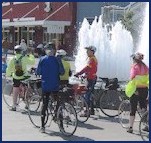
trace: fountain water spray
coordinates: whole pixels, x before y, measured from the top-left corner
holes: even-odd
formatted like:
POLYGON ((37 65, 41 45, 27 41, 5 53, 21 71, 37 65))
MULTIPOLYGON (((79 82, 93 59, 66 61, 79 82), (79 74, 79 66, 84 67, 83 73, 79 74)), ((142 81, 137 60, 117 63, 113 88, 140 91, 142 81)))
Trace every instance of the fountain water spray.
POLYGON ((138 47, 137 52, 140 52, 144 54, 144 61, 149 67, 149 2, 146 2, 146 7, 144 17, 143 29, 142 30, 140 42, 138 47))
POLYGON ((102 16, 100 16, 98 21, 97 23, 97 18, 96 16, 91 26, 85 18, 80 29, 78 37, 79 44, 75 62, 76 72, 80 71, 86 64, 87 62, 87 58, 86 51, 84 47, 92 45, 96 47, 97 49, 96 53, 95 54, 97 58, 98 62, 98 70, 97 75, 103 77, 113 78, 116 77, 120 80, 128 80, 129 76, 130 67, 131 63, 130 56, 132 54, 133 44, 133 40, 131 35, 129 31, 128 31, 122 26, 121 22, 116 22, 114 26, 112 26, 112 30, 108 33, 107 26, 107 25, 103 27, 102 24, 102 16))

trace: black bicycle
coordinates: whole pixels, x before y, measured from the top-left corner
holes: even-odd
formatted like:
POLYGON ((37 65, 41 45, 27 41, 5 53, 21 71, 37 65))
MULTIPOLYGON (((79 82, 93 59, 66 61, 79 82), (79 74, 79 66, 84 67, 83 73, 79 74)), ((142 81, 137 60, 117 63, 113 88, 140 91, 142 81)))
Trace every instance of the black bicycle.
POLYGON ((106 78, 99 77, 100 80, 98 80, 95 86, 95 88, 92 94, 92 101, 93 101, 97 111, 99 107, 100 109, 106 116, 110 117, 114 117, 118 116, 118 109, 120 104, 123 100, 123 98, 125 95, 124 88, 121 86, 124 85, 126 83, 125 81, 121 82, 119 82, 117 78, 110 79, 106 78))
MULTIPOLYGON (((77 128, 78 123, 77 116, 76 112, 74 108, 70 103, 65 101, 63 96, 62 95, 62 91, 55 95, 52 92, 49 99, 48 109, 46 111, 45 125, 46 127, 50 127, 52 122, 53 121, 58 124, 60 130, 62 134, 66 136, 70 136, 73 135, 77 128), (56 99, 54 97, 55 96, 57 96, 57 102, 56 99), (50 122, 48 122, 49 120, 50 118, 50 122)), ((31 104, 29 104, 29 108, 28 112, 29 118, 32 124, 36 127, 40 128, 41 124, 41 116, 42 102, 42 98, 37 99, 33 98, 32 100, 38 100, 40 101, 40 105, 37 111, 32 111, 33 105, 31 104)))

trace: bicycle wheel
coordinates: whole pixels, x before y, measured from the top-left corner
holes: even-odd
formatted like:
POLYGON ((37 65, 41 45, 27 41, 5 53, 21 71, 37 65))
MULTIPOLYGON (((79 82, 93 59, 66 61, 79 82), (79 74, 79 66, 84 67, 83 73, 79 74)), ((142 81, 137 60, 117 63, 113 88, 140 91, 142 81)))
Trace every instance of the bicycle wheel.
POLYGON ((142 117, 139 124, 139 130, 141 137, 143 141, 149 141, 149 115, 147 110, 142 116, 142 117))
MULTIPOLYGON (((11 80, 7 80, 6 78, 5 85, 4 84, 3 89, 2 93, 3 99, 6 104, 8 107, 12 107, 13 105, 13 81, 11 80)), ((17 101, 17 106, 19 104, 20 98, 18 94, 17 101)))
MULTIPOLYGON (((41 126, 41 113, 42 105, 43 105, 41 101, 41 98, 33 97, 32 97, 29 104, 28 105, 28 115, 31 122, 34 126, 40 128, 41 126)), ((46 110, 45 125, 47 123, 49 114, 48 115, 48 110, 46 110)))
POLYGON ((73 135, 76 130, 78 122, 77 117, 77 116, 76 112, 74 108, 71 104, 67 103, 63 103, 65 104, 61 104, 58 109, 57 114, 57 122, 60 129, 61 133, 65 135, 65 136, 69 136, 73 135))
POLYGON ((74 107, 76 111, 77 115, 77 117, 78 121, 83 123, 87 121, 90 115, 88 105, 84 97, 82 96, 76 96, 74 100, 74 107))
POLYGON ((122 101, 122 102, 119 107, 118 113, 120 114, 118 114, 119 120, 120 125, 121 124, 123 128, 128 128, 129 126, 130 111, 130 106, 131 108, 130 104, 130 101, 129 100, 126 100, 122 101))
POLYGON ((121 92, 120 92, 116 90, 107 90, 105 91, 104 91, 100 99, 100 108, 103 113, 107 116, 111 117, 115 117, 118 116, 118 110, 119 106, 123 99, 122 100, 122 96, 121 92))
POLYGON ((40 107, 40 106, 42 99, 40 96, 36 95, 33 96, 28 99, 26 99, 27 101, 27 106, 29 107, 28 110, 33 111, 33 112, 38 110, 40 107))

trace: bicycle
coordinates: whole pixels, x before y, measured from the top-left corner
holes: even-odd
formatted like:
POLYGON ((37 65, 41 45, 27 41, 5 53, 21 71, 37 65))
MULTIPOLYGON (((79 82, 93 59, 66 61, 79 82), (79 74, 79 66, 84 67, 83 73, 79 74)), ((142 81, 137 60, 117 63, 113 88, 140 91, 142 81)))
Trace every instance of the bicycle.
MULTIPOLYGON (((126 97, 125 96, 125 100, 122 101, 119 107, 118 114, 119 112, 118 118, 119 116, 119 122, 123 128, 129 128, 129 124, 130 112, 131 107, 130 100, 126 97)), ((140 122, 142 115, 142 111, 143 113, 142 108, 141 110, 139 104, 138 103, 136 114, 135 117, 135 122, 140 122)))
MULTIPOLYGON (((125 94, 123 88, 121 84, 125 83, 127 81, 119 82, 117 78, 110 79, 106 78, 99 77, 99 80, 97 80, 94 91, 93 90, 92 100, 95 106, 96 107, 100 107, 99 108, 106 116, 110 117, 114 117, 118 116, 118 108, 120 104, 123 100, 123 98, 125 94)), ((98 110, 97 108, 95 109, 98 110)))
POLYGON ((139 125, 139 129, 140 135, 143 141, 149 141, 149 110, 148 110, 142 115, 139 125))
MULTIPOLYGON (((19 93, 17 97, 17 105, 18 107, 20 103, 22 100, 25 104, 26 105, 25 108, 28 109, 28 106, 30 98, 34 96, 40 96, 38 89, 37 90, 36 85, 35 83, 39 82, 39 79, 35 78, 31 78, 31 76, 27 76, 26 75, 25 80, 21 81, 21 85, 19 87, 20 92, 19 93)), ((11 108, 13 105, 12 101, 13 99, 13 82, 11 78, 5 78, 5 85, 3 87, 3 93, 2 93, 4 101, 9 108, 11 108)), ((39 106, 39 103, 37 108, 36 106, 36 110, 35 108, 34 111, 35 109, 36 111, 39 106)))
MULTIPOLYGON (((63 95, 62 97, 61 89, 57 95, 54 95, 52 92, 51 95, 49 97, 48 109, 46 111, 46 116, 45 121, 44 123, 46 127, 50 127, 51 126, 51 122, 53 121, 58 124, 59 128, 61 133, 66 136, 70 136, 73 135, 77 128, 78 120, 77 121, 77 116, 76 112, 74 108, 70 103, 65 101, 63 95), (49 118, 51 118, 49 124, 47 124, 49 118), (54 96, 58 97, 58 100, 55 99, 54 96)), ((31 105, 33 104, 29 104, 29 108, 28 112, 29 118, 31 122, 35 127, 40 128, 41 124, 41 111, 42 105, 41 100, 42 102, 41 98, 39 98, 40 104, 41 105, 39 109, 38 107, 38 110, 34 111, 31 110, 31 105)), ((34 99, 35 98, 31 99, 34 100, 34 99)))
POLYGON ((83 81, 83 79, 81 76, 78 80, 79 82, 75 84, 71 85, 67 84, 69 85, 64 85, 64 88, 62 88, 66 90, 65 94, 68 96, 66 96, 66 100, 67 100, 72 104, 76 111, 78 120, 79 122, 83 123, 87 121, 90 115, 89 110, 88 104, 87 103, 84 97, 85 94, 87 90, 86 86, 83 81), (84 115, 86 116, 83 116, 84 115))

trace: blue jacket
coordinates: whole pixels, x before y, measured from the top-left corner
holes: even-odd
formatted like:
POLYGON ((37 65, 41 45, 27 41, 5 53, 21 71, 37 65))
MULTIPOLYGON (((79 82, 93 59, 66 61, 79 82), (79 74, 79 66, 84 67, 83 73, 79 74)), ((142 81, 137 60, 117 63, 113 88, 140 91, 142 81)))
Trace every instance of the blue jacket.
POLYGON ((58 59, 54 56, 46 56, 48 55, 41 57, 38 65, 37 72, 38 75, 42 75, 42 91, 45 92, 57 91, 59 90, 60 80, 60 75, 64 74, 64 69, 62 64, 59 59, 58 59))

